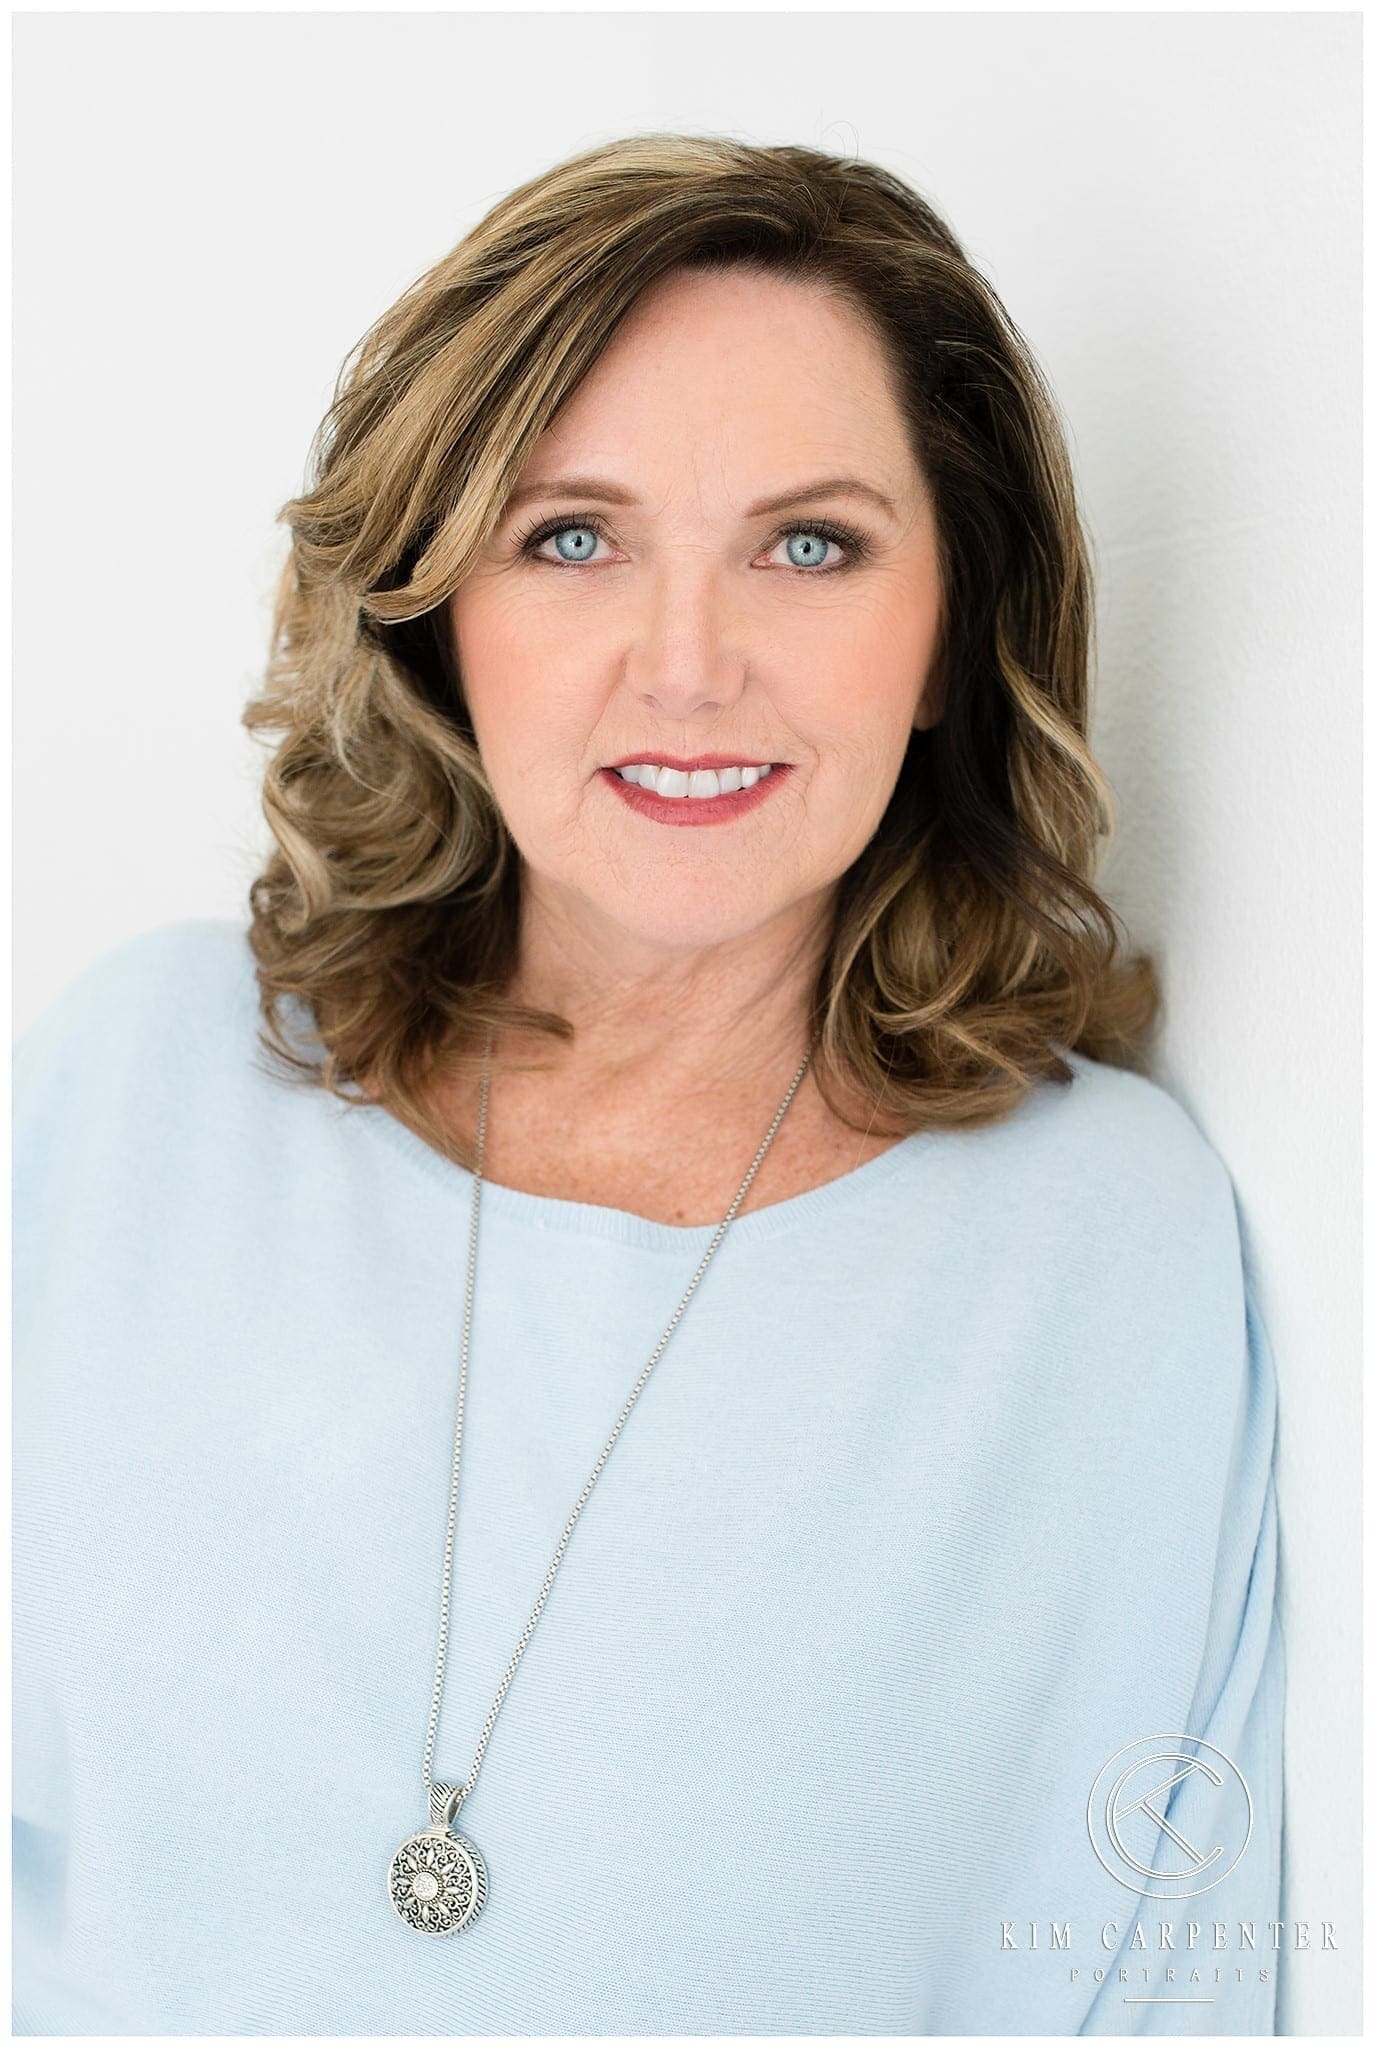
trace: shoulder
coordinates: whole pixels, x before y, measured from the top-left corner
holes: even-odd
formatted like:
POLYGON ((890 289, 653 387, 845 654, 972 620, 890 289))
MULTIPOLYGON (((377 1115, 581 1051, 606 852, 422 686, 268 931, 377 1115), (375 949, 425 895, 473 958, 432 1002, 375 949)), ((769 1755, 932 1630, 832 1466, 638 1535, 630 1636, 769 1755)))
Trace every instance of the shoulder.
POLYGON ((121 940, 78 971, 16 1041, 16 1055, 25 1055, 56 1039, 102 1033, 135 1020, 143 1022, 159 1013, 205 1016, 234 995, 252 994, 253 966, 245 927, 231 919, 205 918, 169 923, 121 940))
POLYGON ((1236 1312, 1241 1274, 1237 1193, 1226 1164, 1194 1116, 1160 1081, 1068 1051, 1069 1082, 1038 1081, 1012 1112, 996 1124, 951 1134, 955 1142, 942 1150, 941 1185, 955 1194, 967 1227, 976 1225, 990 1246, 1026 1269, 1077 1277, 1107 1312, 1140 1313, 1155 1321, 1199 1314, 1203 1304, 1227 1316, 1236 1312))
POLYGON ((1121 1201, 1155 1202, 1167 1197, 1172 1204, 1213 1203, 1231 1189, 1225 1163, 1192 1113, 1165 1085, 1137 1072, 1109 1065, 1076 1051, 1064 1055, 1074 1077, 1068 1084, 1043 1084, 1038 1101, 1046 1153, 1100 1192, 1113 1189, 1121 1201))
POLYGON ((1177 1431, 1188 1417, 1189 1447, 1170 1435, 1176 1477, 1187 1470, 1210 1488, 1248 1393, 1249 1295, 1236 1190, 1225 1162, 1193 1114, 1160 1081, 1067 1052, 1069 1082, 1038 1081, 1007 1116, 985 1126, 944 1129, 914 1152, 913 1192, 894 1228, 920 1278, 923 1314, 947 1331, 962 1372, 1025 1423, 1035 1440, 1085 1444, 1117 1474, 1123 1459, 1150 1466, 1160 1449, 1160 1431, 1177 1431))
POLYGON ((235 1122, 243 1123, 243 1077, 250 1069, 257 984, 245 929, 229 920, 194 920, 165 925, 121 941, 84 966, 18 1037, 12 1059, 12 1184, 15 1272, 27 1299, 44 1274, 65 1273, 67 1258, 89 1259, 100 1245, 120 1245, 147 1227, 154 1190, 165 1190, 169 1203, 182 1199, 187 1186, 215 1171, 235 1122))
POLYGON ((33 1122, 99 1114, 120 1100, 136 1096, 146 1105, 175 1085, 179 1076, 214 1064, 230 1047, 241 1048, 256 1010, 256 981, 246 928, 233 920, 207 918, 170 923, 124 939, 81 968, 18 1038, 13 1049, 13 1096, 17 1137, 33 1122))
POLYGON ((1019 1200, 1035 1188, 1047 1199, 1103 1208, 1109 1217, 1139 1216, 1165 1206, 1179 1214, 1214 1208, 1232 1187, 1225 1164, 1192 1113, 1160 1082, 1072 1051, 1061 1053, 1070 1071, 1069 1081, 1038 1080, 1008 1115, 995 1123, 958 1133, 958 1151, 967 1151, 972 1172, 1007 1185, 1019 1200))
POLYGON ((253 973, 245 926, 229 918, 201 918, 168 923, 126 938, 100 954, 75 973, 18 1041, 40 1036, 50 1019, 69 1023, 106 1021, 132 1007, 144 1009, 174 998, 179 989, 194 999, 199 992, 223 988, 253 973))

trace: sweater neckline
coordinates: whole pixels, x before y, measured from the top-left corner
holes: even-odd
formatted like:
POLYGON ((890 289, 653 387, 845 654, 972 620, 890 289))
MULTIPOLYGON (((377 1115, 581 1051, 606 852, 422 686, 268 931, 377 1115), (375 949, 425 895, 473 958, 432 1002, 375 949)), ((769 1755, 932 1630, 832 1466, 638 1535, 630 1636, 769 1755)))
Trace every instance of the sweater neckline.
MULTIPOLYGON (((555 1230, 677 1254, 696 1248, 705 1250, 720 1222, 689 1226, 667 1224, 614 1207, 536 1194, 484 1178, 481 1196, 482 1210, 540 1230, 555 1230)), ((933 1129, 907 1135, 875 1157, 820 1185, 754 1210, 747 1206, 733 1220, 727 1235, 741 1242, 766 1239, 841 1209, 864 1196, 883 1190, 937 1134, 933 1129)), ((442 1154, 379 1103, 353 1104, 346 1113, 364 1117, 368 1127, 457 1202, 470 1203, 474 1177, 471 1171, 442 1154)))

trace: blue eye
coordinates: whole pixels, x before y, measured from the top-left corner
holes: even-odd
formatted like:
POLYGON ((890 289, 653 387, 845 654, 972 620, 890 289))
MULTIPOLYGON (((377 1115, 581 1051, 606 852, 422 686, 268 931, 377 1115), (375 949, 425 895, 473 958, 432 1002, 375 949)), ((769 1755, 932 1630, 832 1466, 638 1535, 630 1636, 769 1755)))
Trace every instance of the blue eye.
MULTIPOLYGON (((860 532, 827 519, 803 525, 798 523, 775 534, 772 548, 786 541, 789 567, 813 577, 841 572, 865 560, 871 547, 860 532), (837 548, 843 552, 840 561, 830 560, 837 548)), ((536 554, 550 539, 555 542, 559 561, 573 566, 593 561, 597 540, 606 538, 603 522, 596 514, 556 514, 516 537, 516 546, 522 557, 550 562, 552 558, 536 554)))
POLYGON ((781 530, 774 545, 785 542, 790 566, 812 578, 841 573, 857 566, 870 555, 870 545, 863 535, 854 529, 831 520, 819 520, 804 524, 798 523, 781 530), (838 560, 831 559, 838 549, 842 552, 838 560))
POLYGON ((588 561, 593 557, 597 540, 606 536, 600 518, 590 514, 565 514, 538 522, 528 530, 515 536, 515 544, 520 555, 528 559, 538 559, 548 562, 553 558, 538 555, 537 551, 550 539, 556 541, 559 559, 573 566, 588 561))
POLYGON ((576 562, 586 560, 593 551, 599 536, 591 527, 584 525, 559 528, 553 536, 560 556, 567 561, 576 562))

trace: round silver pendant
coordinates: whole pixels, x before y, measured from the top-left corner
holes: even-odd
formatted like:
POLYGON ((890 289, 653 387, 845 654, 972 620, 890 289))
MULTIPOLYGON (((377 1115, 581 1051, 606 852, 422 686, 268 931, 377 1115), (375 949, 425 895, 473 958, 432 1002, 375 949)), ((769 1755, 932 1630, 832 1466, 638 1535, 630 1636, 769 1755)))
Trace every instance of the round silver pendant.
POLYGON ((446 1935, 472 1925, 487 1897, 487 1877, 481 1854, 468 1838, 441 1824, 426 1829, 406 1839, 395 1853, 389 1869, 388 1890, 393 1907, 405 1924, 425 1934, 446 1935))

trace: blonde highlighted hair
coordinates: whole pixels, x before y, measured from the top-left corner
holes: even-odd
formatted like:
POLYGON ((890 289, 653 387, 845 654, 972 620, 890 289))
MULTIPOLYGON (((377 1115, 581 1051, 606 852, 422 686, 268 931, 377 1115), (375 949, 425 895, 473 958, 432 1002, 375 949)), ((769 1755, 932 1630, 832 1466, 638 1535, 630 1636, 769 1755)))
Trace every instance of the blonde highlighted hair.
POLYGON ((276 734, 262 788, 274 848, 249 892, 264 1044, 282 1073, 354 1101, 379 1101, 462 1164, 473 1163, 428 1110, 425 1088, 476 1059, 487 1025, 568 1039, 571 1023, 510 1000, 520 900, 519 860, 479 758, 446 623, 445 602, 480 555, 535 444, 643 292, 674 269, 746 263, 844 295, 883 342, 936 513, 942 594, 943 715, 912 736, 893 797, 871 842, 838 883, 834 927, 813 993, 817 1083, 838 1115, 894 1133, 1001 1118, 1038 1075, 1069 1083, 1066 1050, 1140 1069, 1161 1001, 1151 959, 1122 953, 1122 932, 1091 878, 1115 823, 1111 794, 1088 746, 1093 590, 1067 449, 1051 393, 1002 303, 928 204, 886 169, 797 146, 759 147, 724 138, 644 134, 585 151, 511 192, 382 316, 347 359, 311 450, 308 488, 281 511, 291 533, 263 687, 243 712, 250 732, 276 734), (308 1020, 316 1056, 303 1054, 283 1011, 289 999, 308 1020))

